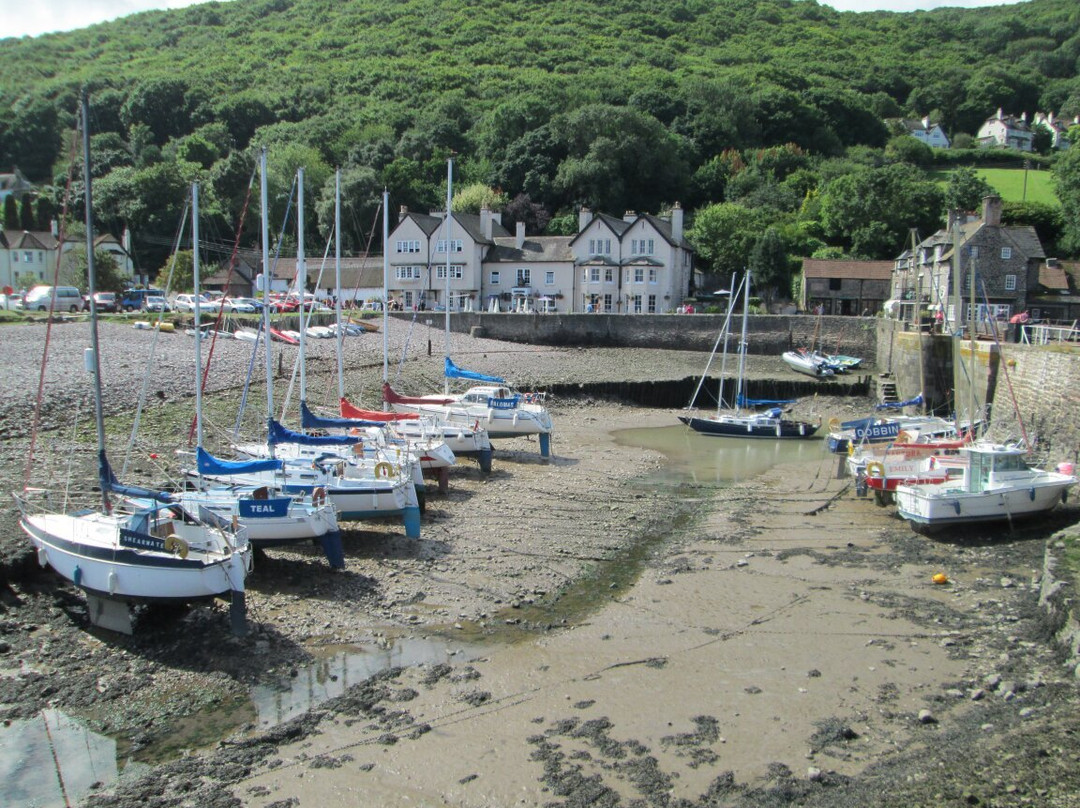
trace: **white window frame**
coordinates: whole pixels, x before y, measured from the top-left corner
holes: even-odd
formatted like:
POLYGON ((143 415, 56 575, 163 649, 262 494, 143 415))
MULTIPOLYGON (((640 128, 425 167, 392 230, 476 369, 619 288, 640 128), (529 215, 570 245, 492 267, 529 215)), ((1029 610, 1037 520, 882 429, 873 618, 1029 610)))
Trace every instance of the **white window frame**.
POLYGON ((1004 287, 1006 291, 1015 291, 1017 287, 1017 276, 1014 274, 1007 274, 1004 279, 1004 287))
POLYGON ((657 282, 657 271, 655 267, 650 267, 648 270, 648 283, 655 285, 657 282))
POLYGON ((415 265, 403 265, 395 267, 395 278, 400 281, 419 280, 422 278, 422 267, 415 265))
MULTIPOLYGON (((464 266, 460 264, 450 264, 450 276, 451 280, 460 279, 463 277, 464 266)), ((445 281, 447 277, 447 267, 444 263, 437 266, 436 279, 445 281)))
POLYGON ((608 283, 614 282, 613 268, 606 266, 604 274, 604 281, 608 283))
POLYGON ((632 307, 633 313, 639 314, 642 313, 642 294, 637 294, 632 296, 632 307))
POLYGON ((555 272, 551 270, 547 270, 545 273, 545 286, 553 286, 555 283, 555 272))
POLYGON ((634 267, 633 270, 633 283, 644 283, 645 275, 643 267, 634 267))
POLYGON ((603 296, 603 304, 605 312, 611 312, 613 303, 611 293, 605 293, 603 296))
POLYGON ((657 310, 656 308, 657 298, 657 294, 649 294, 647 297, 647 312, 651 314, 655 314, 657 310))
POLYGON ((396 251, 399 253, 420 253, 421 249, 419 240, 398 240, 396 243, 396 251))
POLYGON ((33 251, 23 251, 23 262, 29 264, 34 263, 33 251))
POLYGON ((525 268, 517 268, 516 272, 517 280, 516 287, 531 287, 531 268, 525 268))
POLYGON ((589 282, 597 283, 600 282, 600 267, 589 267, 589 276, 586 280, 589 282))
POLYGON ((1000 252, 1001 260, 1010 260, 1012 256, 1012 252, 1011 247, 1002 247, 1000 252))
MULTIPOLYGON (((463 252, 463 240, 459 239, 450 239, 451 252, 455 253, 459 253, 463 252)), ((445 239, 441 239, 436 242, 435 253, 446 254, 446 245, 447 243, 445 239)))
POLYGON ((489 277, 489 284, 493 286, 500 285, 500 271, 491 271, 489 277))

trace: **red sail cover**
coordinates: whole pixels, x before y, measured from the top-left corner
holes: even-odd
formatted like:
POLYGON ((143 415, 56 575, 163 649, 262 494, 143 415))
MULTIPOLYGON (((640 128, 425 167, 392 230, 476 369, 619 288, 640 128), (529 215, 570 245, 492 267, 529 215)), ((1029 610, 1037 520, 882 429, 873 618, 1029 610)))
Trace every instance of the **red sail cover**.
POLYGON ((384 383, 383 388, 383 397, 385 401, 391 404, 434 405, 446 405, 456 402, 454 398, 447 397, 445 398, 433 396, 417 397, 404 396, 397 393, 392 389, 388 383, 384 383))
POLYGON ((340 401, 340 415, 343 417, 371 421, 388 422, 400 420, 417 419, 421 416, 414 413, 403 413, 385 412, 367 410, 356 407, 343 398, 340 401))

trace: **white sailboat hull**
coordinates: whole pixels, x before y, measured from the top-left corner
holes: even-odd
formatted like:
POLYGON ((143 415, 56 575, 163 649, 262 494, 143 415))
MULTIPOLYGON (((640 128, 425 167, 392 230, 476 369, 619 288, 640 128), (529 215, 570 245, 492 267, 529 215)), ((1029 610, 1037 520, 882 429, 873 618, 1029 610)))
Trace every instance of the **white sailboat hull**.
POLYGON ((103 597, 132 602, 185 602, 216 597, 229 592, 243 592, 245 577, 251 566, 250 546, 246 544, 234 550, 205 549, 205 528, 199 525, 186 525, 178 520, 171 522, 169 535, 184 540, 188 557, 121 546, 118 536, 128 517, 102 514, 32 514, 22 517, 21 525, 38 551, 39 562, 52 568, 60 575, 80 588, 103 597))

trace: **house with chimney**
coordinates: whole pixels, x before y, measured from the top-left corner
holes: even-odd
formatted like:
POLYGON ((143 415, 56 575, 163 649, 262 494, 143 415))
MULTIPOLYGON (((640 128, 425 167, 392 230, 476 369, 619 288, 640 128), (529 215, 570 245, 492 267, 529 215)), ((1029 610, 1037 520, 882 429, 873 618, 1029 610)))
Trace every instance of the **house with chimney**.
MULTIPOLYGON (((56 231, 36 231, 0 230, 0 288, 28 289, 37 284, 51 284, 57 275, 57 261, 60 260, 58 276, 62 285, 85 285, 85 281, 80 282, 78 276, 82 274, 75 253, 85 253, 85 239, 67 236, 62 241, 56 231)), ((130 238, 126 230, 123 242, 110 234, 98 235, 94 241, 95 253, 103 252, 112 257, 122 278, 129 280, 135 279, 133 262, 126 244, 130 238)))
POLYGON ((976 137, 976 141, 981 148, 989 148, 1012 149, 1026 152, 1032 151, 1034 135, 1028 122, 1026 113, 1022 113, 1019 117, 1004 114, 1000 107, 994 116, 987 119, 980 128, 976 137))
POLYGON ((948 323, 967 321, 973 298, 977 323, 986 323, 989 318, 1006 323, 1012 314, 1025 311, 1039 292, 1040 270, 1045 261, 1044 251, 1035 229, 1030 226, 1008 226, 1001 223, 1002 203, 999 196, 984 197, 981 216, 968 218, 952 215, 948 227, 935 233, 901 254, 894 263, 891 299, 896 302, 889 309, 906 321, 942 311, 948 323))
POLYGON ((1052 141, 1052 148, 1056 150, 1067 150, 1071 144, 1067 136, 1068 131, 1071 127, 1080 125, 1080 116, 1075 116, 1071 120, 1059 118, 1053 113, 1036 112, 1033 118, 1033 126, 1043 126, 1051 133, 1052 141))
POLYGON ((676 203, 669 218, 629 211, 620 218, 583 209, 579 212, 579 232, 573 236, 527 236, 521 223, 513 235, 502 226, 501 213, 482 209, 479 215, 438 212, 420 215, 403 208, 388 241, 389 297, 406 308, 503 311, 562 313, 576 312, 661 313, 676 311, 690 291, 694 275, 693 251, 685 238, 682 208, 676 203))
POLYGON ((928 116, 918 120, 910 119, 900 119, 899 124, 904 131, 932 148, 949 149, 951 144, 949 139, 939 123, 933 123, 928 116))
POLYGON ((890 295, 893 265, 892 261, 834 260, 803 258, 802 263, 801 295, 798 302, 801 310, 805 312, 833 315, 878 315, 890 295))

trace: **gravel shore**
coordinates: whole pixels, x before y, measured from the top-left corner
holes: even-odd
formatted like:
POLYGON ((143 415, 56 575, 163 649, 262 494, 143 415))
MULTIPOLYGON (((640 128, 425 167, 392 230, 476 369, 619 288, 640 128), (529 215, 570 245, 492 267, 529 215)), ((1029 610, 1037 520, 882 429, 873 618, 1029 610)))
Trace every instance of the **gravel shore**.
MULTIPOLYGON (((674 424, 672 412, 587 400, 554 400, 553 458, 542 460, 535 441, 500 442, 489 476, 466 461, 452 473, 449 494, 429 501, 420 540, 407 540, 398 525, 362 524, 346 533, 346 571, 332 572, 316 549, 274 550, 257 559, 249 590, 251 637, 230 637, 224 605, 141 614, 133 638, 88 628, 81 594, 35 566, 9 506, 0 539, 7 577, 0 600, 0 715, 10 726, 56 708, 119 740, 124 776, 79 798, 94 806, 578 805, 1065 806, 1080 804, 1075 679, 1048 642, 1048 627, 1036 605, 1044 539, 1078 521, 1075 506, 1018 533, 933 542, 913 535, 886 510, 855 498, 830 455, 818 455, 731 486, 643 484, 665 464, 662 454, 620 441, 613 430, 674 424), (359 653, 406 647, 411 641, 445 649, 445 661, 393 668, 286 722, 270 727, 252 704, 253 688, 292 692, 297 681, 325 685, 339 675, 329 661, 345 648, 359 653), (948 572, 949 586, 929 583, 938 571, 948 572)), ((452 335, 452 351, 460 366, 510 376, 521 388, 561 382, 694 377, 706 357, 669 351, 545 348, 452 335)), ((93 460, 89 383, 81 368, 86 329, 69 323, 53 328, 35 484, 93 460)), ((162 334, 130 476, 160 482, 176 473, 191 414, 193 340, 162 334)), ((39 324, 3 328, 9 359, 0 393, 5 483, 20 488, 45 333, 39 324)), ((111 453, 120 455, 143 384, 153 334, 112 322, 101 333, 111 453)), ((442 332, 399 321, 389 333, 392 383, 410 392, 441 386, 442 332)), ((209 388, 216 440, 230 425, 250 362, 250 346, 223 339, 216 344, 209 388)), ((382 372, 382 334, 347 340, 347 397, 376 407, 382 372)), ((336 399, 331 341, 309 342, 309 401, 336 399)), ((826 418, 859 411, 867 402, 834 400, 801 405, 826 418)), ((292 354, 284 352, 274 398, 285 400, 292 354)))

